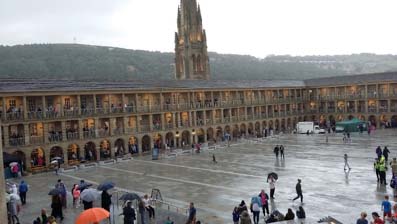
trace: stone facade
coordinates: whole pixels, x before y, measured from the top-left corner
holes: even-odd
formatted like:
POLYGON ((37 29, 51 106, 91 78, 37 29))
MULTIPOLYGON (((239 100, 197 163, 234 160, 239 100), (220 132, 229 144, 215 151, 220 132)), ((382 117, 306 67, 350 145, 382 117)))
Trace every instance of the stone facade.
POLYGON ((192 80, 206 80, 210 79, 210 71, 208 54, 207 49, 207 40, 205 31, 202 26, 202 20, 200 8, 197 4, 196 0, 182 0, 178 9, 178 17, 177 21, 178 27, 178 32, 175 33, 175 74, 177 80, 183 80, 187 79, 192 80))
POLYGON ((190 148, 193 143, 213 143, 222 141, 227 132, 233 140, 245 136, 261 136, 264 129, 272 129, 276 132, 291 132, 298 121, 314 121, 323 126, 329 126, 338 121, 355 117, 367 121, 376 128, 387 127, 397 127, 397 81, 379 81, 341 86, 316 86, 235 88, 210 88, 205 82, 202 87, 188 89, 179 87, 163 89, 155 87, 143 90, 131 89, 127 90, 84 88, 76 89, 72 92, 55 90, 1 92, 0 102, 2 135, 4 150, 9 153, 14 153, 23 159, 26 170, 32 171, 46 169, 54 157, 61 157, 65 160, 63 166, 77 165, 83 161, 92 162, 120 157, 130 152, 135 156, 150 154, 153 147, 157 146, 164 150, 167 145, 173 148, 190 148))

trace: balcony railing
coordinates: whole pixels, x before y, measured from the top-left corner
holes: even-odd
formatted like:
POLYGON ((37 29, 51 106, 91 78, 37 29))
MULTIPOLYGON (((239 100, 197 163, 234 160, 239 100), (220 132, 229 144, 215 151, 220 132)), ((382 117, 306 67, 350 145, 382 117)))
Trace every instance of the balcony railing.
POLYGON ((6 115, 6 120, 12 121, 17 120, 22 120, 23 118, 23 114, 22 110, 21 112, 17 111, 19 112, 7 112, 6 115))
POLYGON ((44 136, 31 136, 30 139, 30 143, 33 144, 43 144, 44 142, 44 136))
POLYGON ((135 127, 129 127, 125 130, 128 131, 126 132, 130 134, 137 133, 137 128, 135 127))
POLYGON ((25 141, 24 137, 10 137, 9 142, 10 146, 21 146, 25 145, 25 141))
POLYGON ((64 110, 64 117, 77 117, 79 114, 79 109, 75 108, 77 109, 74 109, 64 110))
POLYGON ((81 114, 84 116, 91 116, 95 114, 95 112, 94 108, 83 108, 85 109, 81 109, 81 114))
POLYGON ((83 131, 83 138, 85 139, 89 139, 96 138, 97 134, 96 136, 96 132, 95 129, 88 129, 90 130, 83 131))
POLYGON ((48 134, 48 140, 51 142, 61 142, 63 139, 62 132, 51 132, 49 133, 48 134))
POLYGON ((45 113, 45 117, 48 119, 54 119, 59 117, 59 113, 56 111, 46 111, 45 113))
POLYGON ((27 113, 28 119, 32 120, 35 119, 39 119, 39 120, 43 118, 43 112, 41 111, 31 111, 27 113))
POLYGON ((67 132, 66 136, 67 138, 67 140, 77 140, 81 137, 79 137, 79 133, 77 132, 67 132))
POLYGON ((172 129, 173 129, 174 126, 173 123, 167 123, 166 122, 165 127, 167 130, 172 129))

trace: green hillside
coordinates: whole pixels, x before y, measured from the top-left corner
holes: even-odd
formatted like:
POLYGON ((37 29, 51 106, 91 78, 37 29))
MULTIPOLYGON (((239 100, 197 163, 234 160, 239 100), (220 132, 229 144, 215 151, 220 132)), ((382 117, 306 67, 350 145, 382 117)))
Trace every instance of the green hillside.
MULTIPOLYGON (((169 80, 174 78, 174 53, 168 53, 154 52, 116 48, 71 44, 36 44, 34 45, 0 46, 0 78, 32 78, 109 80, 159 79, 169 80)), ((300 79, 372 72, 379 72, 397 70, 397 56, 389 55, 378 55, 366 54, 339 56, 308 56, 302 57, 280 56, 271 56, 261 59, 244 55, 230 55, 210 53, 210 62, 212 79, 300 79)))

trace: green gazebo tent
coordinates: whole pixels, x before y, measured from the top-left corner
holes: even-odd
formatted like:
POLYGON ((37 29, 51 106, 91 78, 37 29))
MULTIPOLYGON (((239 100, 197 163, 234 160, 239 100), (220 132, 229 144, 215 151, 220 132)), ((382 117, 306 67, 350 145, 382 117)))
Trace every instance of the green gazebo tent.
POLYGON ((356 118, 352 118, 354 119, 342 121, 340 122, 336 122, 336 126, 339 127, 341 127, 345 130, 343 131, 352 132, 359 132, 360 130, 359 126, 360 127, 361 126, 363 127, 363 131, 366 131, 367 129, 367 124, 366 122, 356 118))

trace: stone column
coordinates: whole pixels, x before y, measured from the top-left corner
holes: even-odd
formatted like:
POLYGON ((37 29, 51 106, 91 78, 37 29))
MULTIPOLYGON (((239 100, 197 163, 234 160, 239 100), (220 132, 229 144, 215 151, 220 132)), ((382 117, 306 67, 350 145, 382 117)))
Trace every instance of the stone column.
POLYGON ((82 119, 79 119, 78 121, 79 135, 79 139, 84 139, 84 134, 83 130, 84 126, 84 123, 82 119))
MULTIPOLYGON (((93 102, 94 106, 93 104, 93 111, 95 115, 96 113, 97 105, 97 101, 96 94, 93 94, 93 102)), ((97 157, 99 158, 99 153, 97 157)))
POLYGON ((176 114, 174 113, 172 113, 172 121, 173 129, 176 129, 177 128, 176 123, 176 114))
POLYGON ((45 96, 42 96, 42 111, 43 115, 42 113, 43 116, 41 117, 45 118, 46 116, 46 111, 47 109, 45 105, 45 96))
POLYGON ((79 95, 75 96, 77 97, 77 102, 78 114, 80 117, 81 113, 81 96, 79 95))
POLYGON ((153 131, 153 114, 149 114, 149 130, 150 132, 153 131))
POLYGON ((44 123, 43 124, 43 129, 44 143, 49 143, 49 138, 48 138, 49 136, 49 132, 48 134, 49 130, 48 123, 46 122, 44 123))
POLYGON ((25 145, 29 145, 30 143, 30 139, 29 126, 28 124, 24 124, 24 139, 25 145))
MULTIPOLYGON (((4 168, 3 159, 3 150, 1 141, 2 141, 0 137, 0 186, 2 186, 0 192, 0 223, 8 223, 7 216, 6 200, 5 195, 5 186, 4 168)), ((2 135, 1 131, 1 127, 0 130, 0 136, 2 135)), ((1 126, 1 120, 0 122, 0 128, 1 126)), ((3 115, 5 112, 6 111, 3 111, 3 115)), ((3 107, 4 109, 4 105, 3 103, 3 107)))
POLYGON ((110 126, 109 129, 110 129, 109 134, 110 136, 114 136, 115 134, 114 132, 116 128, 116 118, 110 118, 109 121, 110 124, 108 125, 110 126))
POLYGON ((165 124, 165 114, 163 113, 161 113, 161 128, 162 126, 161 130, 165 130, 166 129, 165 124))
MULTIPOLYGON (((221 118, 221 122, 223 125, 224 121, 224 110, 225 109, 221 108, 221 116, 220 114, 221 118)), ((221 102, 220 100, 219 103, 221 102)))
POLYGON ((140 133, 141 131, 141 124, 140 123, 142 119, 141 115, 138 115, 137 118, 137 122, 136 123, 137 127, 135 128, 137 128, 137 132, 140 133))
POLYGON ((177 125, 175 126, 179 128, 181 124, 180 121, 180 114, 178 111, 176 114, 176 123, 177 125))
POLYGON ((4 96, 2 99, 2 108, 3 112, 2 115, 2 119, 5 120, 6 116, 7 109, 6 108, 6 99, 4 96))
POLYGON ((128 125, 128 119, 129 121, 128 117, 123 117, 123 133, 127 134, 131 134, 128 130, 129 126, 128 125))
POLYGON ((206 112, 204 109, 203 114, 203 124, 205 127, 207 122, 206 119, 206 112))
POLYGON ((25 121, 28 117, 27 115, 28 111, 27 104, 26 96, 23 96, 23 117, 25 121))
POLYGON ((61 125, 62 137, 63 141, 67 141, 66 130, 66 121, 61 121, 61 125))
POLYGON ((125 99, 125 95, 126 94, 122 93, 121 98, 122 98, 122 102, 121 105, 123 113, 127 112, 126 111, 126 108, 123 106, 126 104, 125 99))

